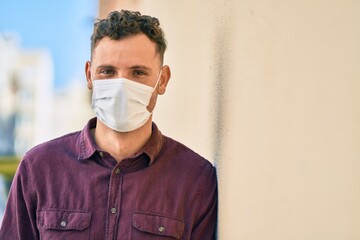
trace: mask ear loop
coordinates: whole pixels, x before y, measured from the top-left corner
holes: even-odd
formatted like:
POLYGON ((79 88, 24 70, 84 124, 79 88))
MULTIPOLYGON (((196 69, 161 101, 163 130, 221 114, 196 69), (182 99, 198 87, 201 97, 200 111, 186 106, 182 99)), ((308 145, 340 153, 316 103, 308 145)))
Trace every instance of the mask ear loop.
POLYGON ((162 74, 162 70, 164 69, 161 69, 161 70, 158 77, 157 81, 153 89, 152 93, 155 91, 158 86, 158 84, 162 74))
MULTIPOLYGON (((152 94, 153 94, 157 87, 162 73, 162 68, 159 74, 159 76, 155 85, 153 89, 152 94)), ((154 107, 150 113, 151 114, 152 114, 155 108, 154 107)))

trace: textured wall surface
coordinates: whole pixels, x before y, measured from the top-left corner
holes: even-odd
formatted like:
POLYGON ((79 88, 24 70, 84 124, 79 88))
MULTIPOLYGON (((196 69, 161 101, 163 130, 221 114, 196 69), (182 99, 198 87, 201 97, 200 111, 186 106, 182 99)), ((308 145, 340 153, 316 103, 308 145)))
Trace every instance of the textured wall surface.
POLYGON ((219 232, 220 239, 360 239, 360 161, 360 44, 360 3, 356 1, 242 1, 238 2, 234 1, 225 6, 223 18, 232 25, 223 41, 227 43, 227 52, 224 82, 223 122, 221 156, 218 163, 221 199, 219 232))

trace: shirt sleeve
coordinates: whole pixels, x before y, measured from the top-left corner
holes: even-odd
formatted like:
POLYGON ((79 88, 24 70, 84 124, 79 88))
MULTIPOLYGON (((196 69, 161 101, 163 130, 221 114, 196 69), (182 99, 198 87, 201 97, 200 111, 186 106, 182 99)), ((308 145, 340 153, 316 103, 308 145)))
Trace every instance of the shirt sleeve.
POLYGON ((208 172, 204 174, 204 181, 203 188, 199 191, 199 195, 198 199, 202 199, 198 203, 199 212, 197 221, 193 228, 191 235, 191 240, 196 240, 200 239, 205 240, 212 240, 216 239, 217 214, 218 202, 218 195, 217 180, 216 171, 213 166, 208 172))
POLYGON ((8 198, 4 216, 0 230, 0 240, 32 240, 39 239, 39 236, 36 225, 36 209, 35 196, 33 193, 31 185, 32 185, 30 176, 27 168, 26 161, 22 160, 15 175, 12 183, 8 198))

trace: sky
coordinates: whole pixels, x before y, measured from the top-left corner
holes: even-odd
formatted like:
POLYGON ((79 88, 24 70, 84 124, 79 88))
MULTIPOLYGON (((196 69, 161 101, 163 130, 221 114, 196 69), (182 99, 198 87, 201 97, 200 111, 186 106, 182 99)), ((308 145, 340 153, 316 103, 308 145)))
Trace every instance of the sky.
POLYGON ((55 2, 43 0, 0 0, 0 34, 7 33, 16 33, 20 38, 20 46, 25 49, 48 49, 52 54, 54 66, 54 89, 66 88, 74 79, 84 79, 84 66, 86 61, 90 56, 90 38, 94 20, 97 15, 97 0, 64 0, 55 2))

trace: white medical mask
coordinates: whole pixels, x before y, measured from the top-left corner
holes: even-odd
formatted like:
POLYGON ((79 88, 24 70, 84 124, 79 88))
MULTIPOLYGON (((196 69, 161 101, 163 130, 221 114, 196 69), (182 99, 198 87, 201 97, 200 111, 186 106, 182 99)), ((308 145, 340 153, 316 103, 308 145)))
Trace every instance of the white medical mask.
POLYGON ((137 129, 144 125, 148 120, 152 113, 147 110, 147 107, 153 93, 156 88, 161 75, 161 71, 154 88, 125 78, 98 80, 93 80, 92 107, 98 119, 104 123, 108 127, 119 132, 129 132, 137 129))

